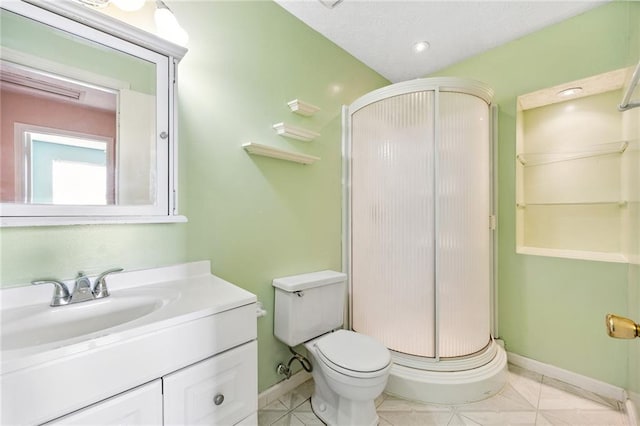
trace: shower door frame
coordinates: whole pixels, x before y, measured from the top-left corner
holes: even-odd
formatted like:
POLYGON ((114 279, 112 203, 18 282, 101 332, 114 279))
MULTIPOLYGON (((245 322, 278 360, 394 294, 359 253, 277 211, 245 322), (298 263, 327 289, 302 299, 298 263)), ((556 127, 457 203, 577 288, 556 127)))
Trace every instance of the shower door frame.
MULTIPOLYGON (((434 91, 434 118, 439 112, 439 92, 456 92, 478 97, 488 103, 490 123, 489 147, 490 197, 491 214, 489 219, 491 223, 490 258, 491 265, 490 270, 490 334, 491 339, 498 338, 497 261, 497 214, 498 208, 497 185, 497 154, 498 106, 491 103, 493 91, 483 83, 473 80, 445 77, 410 80, 406 82, 393 84, 371 92, 359 98, 350 105, 342 107, 342 181, 342 271, 348 275, 347 295, 348 299, 345 323, 352 330, 352 285, 351 266, 352 262, 351 243, 351 216, 352 212, 351 197, 351 162, 352 144, 351 117, 357 111, 373 103, 396 96, 422 91, 434 91)), ((434 358, 426 358, 414 355, 402 354, 411 364, 411 359, 434 360, 437 364, 440 360, 437 351, 438 327, 435 327, 436 353, 434 358)), ((479 359, 493 356, 494 351, 488 350, 489 346, 479 352, 479 359)), ((434 321, 438 316, 437 296, 434 300, 434 321)), ((437 143, 439 130, 435 119, 434 139, 437 143)), ((437 290, 437 281, 434 281, 437 290)))

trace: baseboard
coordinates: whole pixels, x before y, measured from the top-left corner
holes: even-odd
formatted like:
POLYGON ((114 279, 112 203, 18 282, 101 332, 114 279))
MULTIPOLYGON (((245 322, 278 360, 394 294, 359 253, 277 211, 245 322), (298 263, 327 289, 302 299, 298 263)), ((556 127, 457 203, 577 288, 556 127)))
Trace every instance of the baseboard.
POLYGON ((277 400, 284 395, 297 387, 311 378, 311 374, 303 370, 302 370, 288 378, 282 381, 260 393, 258 396, 258 409, 262 409, 271 403, 277 400))
POLYGON ((602 396, 607 397, 622 402, 627 401, 627 392, 622 388, 567 370, 531 359, 525 357, 514 353, 508 352, 507 354, 509 362, 515 365, 540 374, 556 379, 602 396))

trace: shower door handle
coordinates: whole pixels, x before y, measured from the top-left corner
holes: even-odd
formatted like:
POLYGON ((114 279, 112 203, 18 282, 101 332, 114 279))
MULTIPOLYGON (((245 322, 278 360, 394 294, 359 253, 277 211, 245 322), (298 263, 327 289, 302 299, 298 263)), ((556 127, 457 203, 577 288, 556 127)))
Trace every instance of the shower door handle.
POLYGON ((612 314, 607 314, 606 319, 607 332, 610 337, 625 339, 633 339, 640 336, 640 324, 635 323, 633 320, 612 314))

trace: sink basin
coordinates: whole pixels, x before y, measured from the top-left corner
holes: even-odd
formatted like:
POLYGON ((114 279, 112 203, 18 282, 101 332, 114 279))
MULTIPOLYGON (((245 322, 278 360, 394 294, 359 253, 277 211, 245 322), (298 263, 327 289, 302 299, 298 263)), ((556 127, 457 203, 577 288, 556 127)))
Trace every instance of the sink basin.
POLYGON ((0 340, 3 351, 16 350, 55 342, 61 346, 67 341, 81 336, 91 337, 92 333, 100 336, 107 334, 109 329, 135 320, 159 310, 172 300, 177 299, 177 292, 165 289, 146 290, 144 293, 133 289, 115 292, 106 298, 58 307, 52 307, 41 303, 19 308, 3 310, 2 315, 2 326, 0 340))

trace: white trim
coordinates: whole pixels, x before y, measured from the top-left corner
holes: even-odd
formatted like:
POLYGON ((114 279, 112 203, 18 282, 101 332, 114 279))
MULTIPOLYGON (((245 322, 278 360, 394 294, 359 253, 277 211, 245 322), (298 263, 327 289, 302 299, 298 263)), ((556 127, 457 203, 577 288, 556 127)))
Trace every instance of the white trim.
POLYGON ((291 376, 291 378, 287 380, 286 379, 258 394, 258 409, 262 409, 305 382, 311 379, 312 375, 304 370, 302 370, 291 376))
POLYGON ((98 87, 102 90, 105 88, 118 89, 129 89, 131 84, 128 82, 105 76, 57 62, 38 57, 3 46, 0 46, 0 58, 5 61, 43 71, 48 74, 54 74, 58 77, 63 76, 70 79, 78 80, 84 84, 89 83, 98 87))
POLYGON ((490 104, 490 111, 491 124, 490 133, 491 131, 490 150, 491 172, 490 181, 492 218, 491 229, 491 312, 491 333, 494 338, 500 337, 499 330, 499 288, 498 271, 499 253, 498 249, 499 237, 499 215, 498 184, 499 180, 498 159, 499 112, 499 106, 496 104, 490 104))
POLYGON ((341 240, 342 262, 341 269, 347 276, 347 286, 346 293, 347 301, 345 313, 345 324, 350 331, 352 328, 352 293, 351 270, 350 271, 351 259, 350 223, 351 211, 351 200, 350 196, 351 172, 350 166, 351 160, 351 117, 348 106, 342 105, 342 139, 341 144, 342 166, 341 186, 342 190, 342 219, 341 240))
POLYGON ((165 223, 184 223, 188 222, 187 217, 179 215, 171 215, 167 216, 71 216, 66 217, 62 216, 57 217, 53 216, 39 217, 0 217, 0 227, 50 226, 77 225, 94 225, 117 224, 165 223))
POLYGON ((508 351, 507 355, 509 362, 515 365, 551 378, 556 379, 602 396, 614 399, 618 401, 626 401, 627 397, 627 393, 623 388, 616 386, 567 370, 548 364, 543 363, 508 351))
POLYGON ((349 107, 349 114, 351 115, 368 104, 390 97, 418 91, 433 91, 437 89, 441 92, 458 92, 463 93, 481 98, 488 104, 490 104, 494 93, 492 89, 485 84, 475 80, 457 78, 453 77, 437 77, 433 78, 422 78, 394 84, 378 89, 368 93, 354 101, 349 107))

